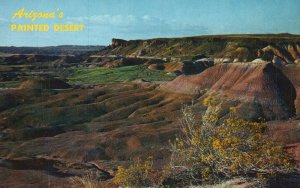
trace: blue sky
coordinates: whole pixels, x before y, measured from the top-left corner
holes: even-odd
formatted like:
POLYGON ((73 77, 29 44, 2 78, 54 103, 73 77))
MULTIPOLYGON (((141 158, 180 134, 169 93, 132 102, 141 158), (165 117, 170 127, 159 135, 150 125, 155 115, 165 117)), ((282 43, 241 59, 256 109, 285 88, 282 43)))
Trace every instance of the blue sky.
POLYGON ((0 5, 0 46, 43 46, 68 44, 83 45, 105 45, 110 44, 112 38, 135 39, 141 39, 159 37, 174 37, 215 34, 252 33, 280 33, 287 32, 295 34, 300 34, 300 15, 299 10, 300 4, 300 0, 1 0, 0 5), (10 23, 30 24, 35 23, 45 23, 49 24, 58 23, 83 23, 85 27, 83 32, 72 33, 68 32, 58 33, 50 32, 14 32, 10 31, 10 23), (64 17, 61 19, 45 20, 41 19, 34 22, 24 19, 11 19, 12 14, 23 7, 28 11, 38 11, 47 12, 54 11, 58 8, 64 12, 64 17))

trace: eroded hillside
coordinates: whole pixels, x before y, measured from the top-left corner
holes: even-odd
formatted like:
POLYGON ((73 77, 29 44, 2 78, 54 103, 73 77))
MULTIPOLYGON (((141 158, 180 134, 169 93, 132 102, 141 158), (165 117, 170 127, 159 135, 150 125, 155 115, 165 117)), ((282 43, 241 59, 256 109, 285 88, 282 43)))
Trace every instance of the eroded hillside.
POLYGON ((276 35, 227 35, 205 36, 196 37, 176 38, 169 39, 163 38, 144 40, 132 40, 128 41, 120 39, 113 39, 111 45, 98 53, 100 55, 108 54, 112 55, 139 56, 151 56, 167 58, 175 58, 188 59, 197 56, 204 58, 205 57, 215 58, 215 62, 219 63, 224 62, 250 62, 258 58, 269 61, 273 60, 277 63, 298 63, 300 55, 300 38, 298 35, 282 34, 276 35))
MULTIPOLYGON (((71 56, 28 55, 13 54, 1 56, 0 65, 0 180, 5 187, 15 187, 19 184, 29 187, 41 187, 49 185, 56 187, 71 187, 69 177, 84 176, 90 171, 97 172, 102 181, 109 182, 114 175, 118 166, 141 157, 153 156, 155 165, 158 169, 167 162, 170 155, 169 141, 174 139, 180 126, 181 108, 183 104, 193 104, 199 116, 207 110, 202 101, 212 94, 224 99, 220 113, 220 119, 227 117, 231 106, 237 107, 237 113, 241 118, 253 121, 265 121, 269 126, 267 132, 273 139, 284 143, 298 161, 300 157, 299 117, 300 111, 300 79, 299 75, 300 37, 296 35, 282 34, 278 35, 241 35, 190 37, 184 38, 139 40, 129 41, 114 39, 111 45, 102 50, 82 55, 71 56)), ((299 181, 295 178, 290 181, 290 185, 298 185, 299 181)))

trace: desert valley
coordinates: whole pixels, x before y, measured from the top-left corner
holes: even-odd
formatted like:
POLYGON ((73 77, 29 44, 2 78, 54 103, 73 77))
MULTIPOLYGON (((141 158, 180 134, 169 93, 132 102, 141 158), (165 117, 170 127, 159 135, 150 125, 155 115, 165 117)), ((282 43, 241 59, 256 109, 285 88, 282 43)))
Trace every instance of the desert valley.
MULTIPOLYGON (((113 183, 119 166, 128 166, 131 161, 152 157, 155 168, 159 170, 170 161, 170 144, 180 132, 183 105, 192 105, 198 116, 204 114, 209 110, 203 101, 212 95, 225 99, 217 116, 220 121, 230 116, 230 110, 233 106, 238 117, 249 122, 264 122, 267 126, 264 134, 275 142, 284 145, 286 153, 290 154, 299 167, 300 157, 300 35, 282 34, 246 35, 216 35, 175 38, 159 38, 143 40, 131 40, 113 39, 110 46, 67 46, 45 47, 0 47, 0 187, 70 187, 74 186, 70 180, 75 177, 84 177, 90 173, 96 174, 102 187, 118 187, 113 183)), ((275 177, 268 182, 270 187, 300 187, 299 168, 296 167, 288 176, 275 177)), ((248 187, 247 182, 238 182, 241 186, 248 187)))

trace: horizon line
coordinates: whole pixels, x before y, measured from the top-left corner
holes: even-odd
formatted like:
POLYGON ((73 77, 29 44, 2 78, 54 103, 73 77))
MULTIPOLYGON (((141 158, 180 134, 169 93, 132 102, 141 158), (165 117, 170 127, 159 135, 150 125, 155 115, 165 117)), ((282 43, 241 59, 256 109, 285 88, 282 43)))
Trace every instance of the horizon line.
MULTIPOLYGON (((300 33, 298 34, 286 32, 281 32, 277 33, 246 33, 218 34, 207 34, 199 35, 183 36, 167 37, 163 37, 143 38, 131 39, 115 38, 111 38, 111 42, 114 39, 119 39, 127 41, 135 41, 144 40, 163 39, 177 39, 184 38, 203 37, 216 37, 220 36, 225 37, 235 36, 239 37, 236 35, 247 36, 253 36, 258 35, 256 36, 263 35, 273 35, 278 36, 282 35, 282 36, 286 35, 295 36, 299 36, 300 38, 300 33)), ((107 46, 111 45, 111 43, 109 44, 67 44, 47 45, 36 46, 28 45, 1 45, 0 43, 0 48, 3 47, 7 47, 26 48, 31 48, 29 47, 36 48, 54 47, 69 46, 107 46)))

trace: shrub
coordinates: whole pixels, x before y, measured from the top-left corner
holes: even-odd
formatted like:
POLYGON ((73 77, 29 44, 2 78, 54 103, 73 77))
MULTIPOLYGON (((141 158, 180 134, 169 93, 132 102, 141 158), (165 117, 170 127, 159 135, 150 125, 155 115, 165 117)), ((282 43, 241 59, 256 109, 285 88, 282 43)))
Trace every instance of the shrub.
POLYGON ((70 181, 73 187, 93 188, 99 188, 104 187, 101 184, 101 180, 98 179, 99 175, 97 173, 89 172, 87 174, 81 177, 76 176, 71 178, 70 177, 70 181))
POLYGON ((155 186, 159 184, 160 184, 160 178, 153 168, 153 161, 151 157, 150 157, 142 163, 140 160, 136 160, 138 161, 132 163, 128 168, 124 168, 123 166, 119 166, 116 174, 114 180, 115 184, 127 187, 140 187, 155 186))
POLYGON ((267 126, 265 123, 246 121, 237 117, 235 107, 231 107, 229 115, 221 119, 220 115, 222 108, 222 101, 216 99, 215 94, 204 99, 203 104, 208 108, 199 120, 194 110, 193 105, 183 105, 181 122, 180 133, 171 145, 172 153, 170 159, 170 164, 163 169, 159 175, 159 178, 153 176, 158 172, 154 170, 152 160, 147 160, 143 163, 139 161, 126 168, 120 166, 115 177, 115 182, 117 185, 134 187, 155 186, 165 185, 170 186, 184 186, 194 184, 217 183, 224 182, 224 180, 231 179, 236 177, 253 178, 262 180, 278 174, 288 173, 295 167, 291 156, 286 152, 281 144, 273 141, 265 134, 267 126))
POLYGON ((246 121, 239 118, 235 115, 236 108, 231 107, 229 116, 221 120, 219 116, 221 111, 222 101, 218 100, 213 96, 208 96, 203 102, 207 109, 200 121, 198 121, 192 106, 185 105, 182 107, 181 134, 177 136, 175 142, 172 146, 172 153, 170 167, 172 169, 170 175, 174 179, 180 179, 194 183, 199 183, 204 181, 214 183, 237 176, 252 176, 262 178, 267 178, 276 174, 289 172, 293 167, 293 163, 291 157, 284 150, 282 144, 273 142, 270 138, 265 135, 266 124, 246 121))

